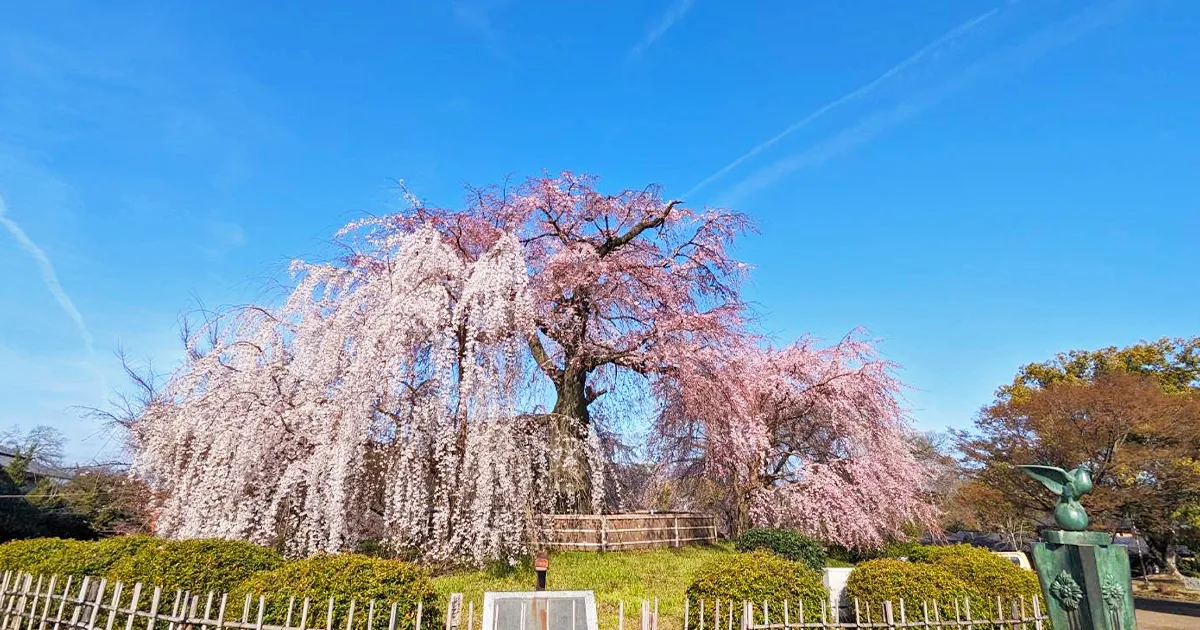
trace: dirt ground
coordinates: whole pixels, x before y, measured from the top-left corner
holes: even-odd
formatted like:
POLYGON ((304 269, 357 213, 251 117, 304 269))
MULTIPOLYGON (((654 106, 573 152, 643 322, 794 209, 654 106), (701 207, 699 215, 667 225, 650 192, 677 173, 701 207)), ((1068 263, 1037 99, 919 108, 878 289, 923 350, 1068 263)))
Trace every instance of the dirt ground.
POLYGON ((1200 627, 1200 618, 1195 617, 1142 610, 1136 610, 1136 617, 1138 630, 1194 630, 1200 627))

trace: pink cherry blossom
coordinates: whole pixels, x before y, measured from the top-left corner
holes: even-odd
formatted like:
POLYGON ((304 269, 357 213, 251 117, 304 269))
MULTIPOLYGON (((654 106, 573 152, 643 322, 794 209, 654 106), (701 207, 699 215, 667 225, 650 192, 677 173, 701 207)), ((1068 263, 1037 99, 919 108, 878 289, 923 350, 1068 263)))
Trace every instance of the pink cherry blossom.
POLYGON ((656 187, 607 195, 597 191, 594 178, 565 173, 506 188, 474 191, 465 210, 430 209, 408 193, 411 209, 349 224, 337 234, 347 254, 329 264, 293 263, 296 286, 278 307, 249 306, 222 313, 188 338, 188 359, 131 427, 136 470, 160 490, 156 529, 165 536, 236 538, 284 546, 289 556, 347 549, 373 537, 435 559, 514 558, 537 541, 536 514, 557 511, 597 512, 615 506, 606 453, 597 420, 620 417, 639 396, 654 411, 656 443, 691 466, 675 466, 675 474, 702 474, 729 484, 744 521, 793 525, 831 541, 857 546, 876 544, 908 522, 929 522, 929 508, 918 493, 923 472, 910 453, 894 370, 856 335, 826 349, 807 339, 775 350, 754 334, 739 288, 748 267, 728 254, 735 237, 749 226, 745 216, 723 209, 695 210, 661 198, 656 187))

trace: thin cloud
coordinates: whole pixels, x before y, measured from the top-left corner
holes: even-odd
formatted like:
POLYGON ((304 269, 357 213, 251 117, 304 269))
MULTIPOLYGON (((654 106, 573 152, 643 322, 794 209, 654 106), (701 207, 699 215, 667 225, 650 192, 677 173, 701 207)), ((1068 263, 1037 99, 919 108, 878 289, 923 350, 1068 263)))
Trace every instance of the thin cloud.
POLYGON ((502 9, 505 2, 501 0, 459 0, 451 3, 454 19, 462 28, 477 35, 486 46, 492 54, 504 62, 511 63, 512 60, 505 47, 503 33, 496 23, 495 14, 502 9))
POLYGON ((94 355, 94 338, 86 325, 82 315, 62 286, 58 278, 51 261, 45 252, 31 240, 22 228, 7 215, 7 209, 4 199, 0 196, 0 221, 21 247, 34 258, 38 265, 44 283, 65 313, 71 318, 83 341, 89 356, 94 355))
POLYGON ((787 175, 801 169, 817 166, 866 142, 883 132, 917 115, 979 80, 1018 70, 1056 49, 1071 43, 1095 29, 1110 23, 1123 16, 1134 4, 1128 0, 1119 0, 1086 10, 1042 30, 1017 44, 990 55, 972 64, 960 73, 927 91, 911 96, 898 104, 874 113, 828 138, 813 144, 804 150, 779 160, 742 180, 721 195, 718 201, 720 205, 727 205, 774 184, 787 175))
POLYGON ((824 105, 788 127, 769 139, 761 143, 701 181, 684 194, 684 198, 689 197, 713 182, 723 177, 739 165, 769 148, 796 131, 808 125, 829 112, 839 107, 869 94, 881 85, 918 62, 935 54, 953 43, 962 36, 998 13, 999 9, 994 8, 960 24, 892 67, 870 82, 824 105))
POLYGON ((689 12, 695 0, 677 0, 659 20, 648 30, 640 41, 629 51, 628 59, 633 59, 640 56, 653 45, 682 18, 689 12))

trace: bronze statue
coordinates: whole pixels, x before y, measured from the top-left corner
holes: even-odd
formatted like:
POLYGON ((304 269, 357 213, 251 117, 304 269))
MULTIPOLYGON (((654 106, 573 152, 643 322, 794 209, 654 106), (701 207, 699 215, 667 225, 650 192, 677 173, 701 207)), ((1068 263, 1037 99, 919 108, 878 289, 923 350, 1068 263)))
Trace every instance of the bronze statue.
POLYGON ((1060 497, 1054 511, 1056 523, 1063 529, 1069 531, 1084 531, 1088 524, 1088 516, 1079 501, 1080 496, 1092 492, 1093 485, 1090 475, 1081 465, 1069 472, 1057 467, 1036 465, 1018 465, 1017 467, 1031 477, 1039 481, 1060 497))

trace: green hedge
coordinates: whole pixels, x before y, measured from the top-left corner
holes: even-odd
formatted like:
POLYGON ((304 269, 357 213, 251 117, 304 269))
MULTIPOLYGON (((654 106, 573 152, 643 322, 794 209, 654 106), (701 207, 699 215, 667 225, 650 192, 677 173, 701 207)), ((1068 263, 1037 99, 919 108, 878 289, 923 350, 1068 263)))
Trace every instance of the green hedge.
POLYGON ((908 562, 892 559, 878 559, 859 564, 850 575, 845 592, 848 597, 870 602, 874 606, 883 601, 905 599, 909 610, 915 610, 924 600, 935 601, 952 611, 954 600, 969 597, 973 603, 972 616, 977 619, 989 619, 995 614, 995 598, 999 595, 1005 606, 1022 597, 1031 603, 1033 596, 1040 595, 1040 586, 1036 575, 987 550, 967 545, 947 546, 916 546, 907 551, 908 562))
MULTIPOLYGON (((298 603, 307 596, 315 601, 310 613, 310 623, 317 626, 324 623, 329 598, 335 598, 335 615, 343 624, 351 599, 357 599, 356 628, 365 624, 368 600, 375 599, 385 608, 376 611, 377 619, 386 618, 392 602, 398 603, 398 618, 403 621, 402 626, 411 626, 415 619, 418 602, 422 602, 422 614, 426 624, 431 623, 436 626, 440 621, 438 603, 428 572, 403 561, 375 558, 357 554, 321 555, 288 563, 274 570, 257 573, 242 583, 231 596, 231 601, 242 602, 246 595, 267 597, 266 619, 271 623, 281 624, 286 618, 289 598, 294 597, 298 603)), ((293 623, 297 622, 300 610, 299 603, 293 612, 293 623)))
POLYGON ((1006 603, 1021 597, 1031 601, 1032 597, 1041 593, 1038 579, 1033 572, 1016 566, 1006 559, 986 549, 963 544, 948 546, 924 546, 914 550, 909 557, 912 562, 939 566, 948 570, 965 582, 971 590, 972 601, 988 602, 987 610, 993 611, 997 594, 1006 603))
POLYGON ((0 571, 16 571, 40 575, 60 574, 65 575, 77 573, 76 565, 85 554, 90 542, 55 538, 37 538, 35 539, 17 540, 0 545, 0 571))
POLYGON ((85 541, 48 538, 21 540, 0 544, 0 572, 12 570, 34 574, 43 574, 105 576, 116 563, 134 554, 143 546, 157 542, 154 537, 137 535, 108 538, 98 541, 85 541))
POLYGON ((867 606, 871 607, 873 619, 878 616, 882 602, 905 600, 909 618, 919 617, 922 603, 928 601, 932 608, 934 601, 945 610, 953 611, 954 601, 973 594, 970 586, 946 568, 935 565, 884 558, 859 563, 849 575, 843 595, 852 603, 854 599, 858 599, 864 615, 867 606))
POLYGON ((109 571, 108 578, 129 583, 140 582, 162 586, 165 590, 184 589, 194 593, 215 592, 229 592, 253 574, 277 568, 283 564, 283 558, 275 551, 246 542, 215 539, 192 540, 154 540, 153 544, 142 544, 133 554, 115 563, 109 571))
POLYGON ((751 528, 738 537, 735 544, 737 550, 745 552, 765 549, 791 561, 801 562, 816 570, 821 570, 826 564, 826 551, 820 543, 804 535, 792 530, 768 528, 751 528))
POLYGON ((715 601, 734 602, 740 607, 742 602, 792 602, 803 601, 806 610, 817 611, 828 598, 820 574, 803 563, 791 561, 767 551, 757 551, 719 557, 700 567, 685 592, 694 607, 703 599, 710 608, 715 601))

